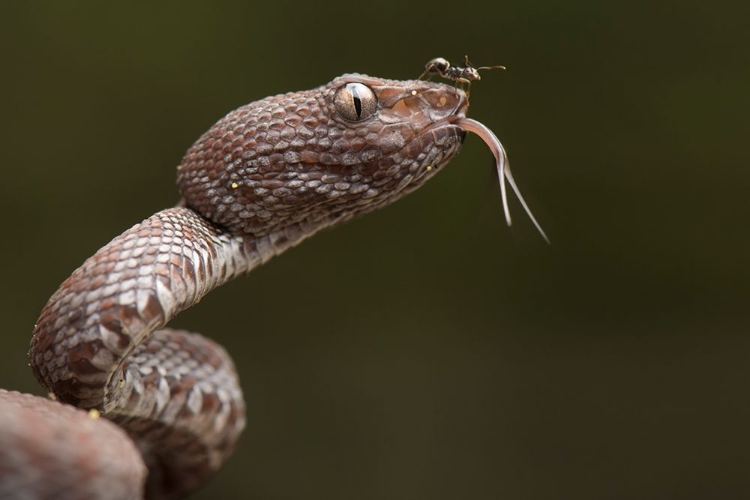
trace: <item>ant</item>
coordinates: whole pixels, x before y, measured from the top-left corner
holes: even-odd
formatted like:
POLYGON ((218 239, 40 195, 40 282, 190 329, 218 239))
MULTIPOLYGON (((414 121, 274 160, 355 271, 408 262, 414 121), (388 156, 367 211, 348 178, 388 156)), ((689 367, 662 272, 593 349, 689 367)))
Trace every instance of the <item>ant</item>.
POLYGON ((424 72, 420 75, 419 80, 429 74, 437 74, 445 79, 453 81, 457 84, 466 84, 467 97, 469 93, 470 87, 472 81, 477 81, 481 79, 479 72, 480 70, 499 69, 507 69, 503 65, 477 67, 473 67, 466 54, 465 59, 465 67, 456 66, 452 66, 449 61, 441 57, 435 58, 429 61, 425 66, 424 72))

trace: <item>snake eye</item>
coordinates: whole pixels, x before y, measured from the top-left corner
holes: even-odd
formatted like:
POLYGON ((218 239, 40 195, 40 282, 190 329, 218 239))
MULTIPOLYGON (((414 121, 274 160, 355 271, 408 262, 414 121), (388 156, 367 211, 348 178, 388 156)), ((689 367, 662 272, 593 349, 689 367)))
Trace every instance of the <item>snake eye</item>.
POLYGON ((336 93, 334 99, 334 105, 341 116, 347 120, 352 121, 361 121, 369 117, 376 112, 377 104, 377 99, 373 91, 368 87, 360 83, 348 83, 339 89, 336 93))

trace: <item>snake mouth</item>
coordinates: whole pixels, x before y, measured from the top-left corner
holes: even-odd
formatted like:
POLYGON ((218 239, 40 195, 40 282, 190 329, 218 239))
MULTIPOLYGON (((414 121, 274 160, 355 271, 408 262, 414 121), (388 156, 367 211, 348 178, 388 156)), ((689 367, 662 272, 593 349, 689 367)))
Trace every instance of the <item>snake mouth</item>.
POLYGON ((442 157, 439 161, 429 162, 423 164, 424 169, 428 172, 439 169, 444 166, 456 155, 463 144, 467 135, 465 130, 455 123, 461 118, 452 115, 437 122, 424 129, 417 137, 417 141, 424 150, 438 150, 442 153, 442 157))
POLYGON ((398 182, 398 186, 393 191, 393 195, 399 197, 416 190, 445 166, 458 154, 466 138, 466 132, 460 127, 454 124, 455 117, 446 117, 420 130, 413 139, 400 149, 388 156, 390 159, 401 158, 400 167, 403 173, 398 182))

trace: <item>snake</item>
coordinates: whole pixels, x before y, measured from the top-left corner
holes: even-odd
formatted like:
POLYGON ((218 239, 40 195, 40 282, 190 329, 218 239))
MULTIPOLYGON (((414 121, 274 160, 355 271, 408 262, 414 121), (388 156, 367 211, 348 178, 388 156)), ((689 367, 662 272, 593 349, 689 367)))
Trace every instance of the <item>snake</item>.
POLYGON ((161 211, 123 232, 89 258, 63 282, 44 307, 35 326, 29 354, 31 368, 50 399, 0 389, 0 409, 4 424, 0 432, 0 498, 47 499, 180 499, 204 484, 230 456, 246 424, 245 403, 233 362, 224 348, 199 334, 164 328, 175 315, 195 304, 211 290, 250 271, 320 231, 384 207, 422 186, 459 153, 468 131, 478 134, 490 147, 497 161, 506 212, 505 179, 509 181, 531 216, 510 175, 502 145, 487 127, 466 116, 470 104, 465 90, 449 84, 419 80, 393 80, 347 73, 318 88, 267 97, 236 109, 217 122, 190 147, 177 168, 177 184, 182 197, 178 205, 161 211))

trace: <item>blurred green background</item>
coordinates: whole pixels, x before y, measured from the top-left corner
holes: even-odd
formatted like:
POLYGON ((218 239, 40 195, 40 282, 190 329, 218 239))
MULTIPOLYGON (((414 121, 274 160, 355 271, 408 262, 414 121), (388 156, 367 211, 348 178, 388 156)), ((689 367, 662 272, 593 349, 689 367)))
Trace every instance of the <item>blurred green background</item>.
POLYGON ((673 1, 559 2, 518 0, 477 2, 279 2, 161 2, 139 7, 93 2, 4 2, 0 8, 0 107, 2 243, 0 387, 41 393, 27 365, 26 352, 35 318, 54 289, 88 256, 124 229, 178 200, 174 168, 192 141, 229 110, 267 95, 315 87, 346 71, 400 79, 418 77, 426 61, 439 55, 457 63, 468 53, 477 65, 505 64, 509 70, 488 72, 473 88, 470 115, 495 130, 508 151, 520 186, 554 243, 547 248, 515 202, 513 228, 505 228, 490 153, 480 140, 470 135, 459 158, 424 188, 391 207, 318 236, 249 275, 214 292, 172 324, 205 333, 227 346, 237 363, 249 405, 249 425, 235 456, 196 498, 321 499, 693 499, 750 497, 750 334, 748 244, 749 195, 750 44, 747 3, 673 1))

